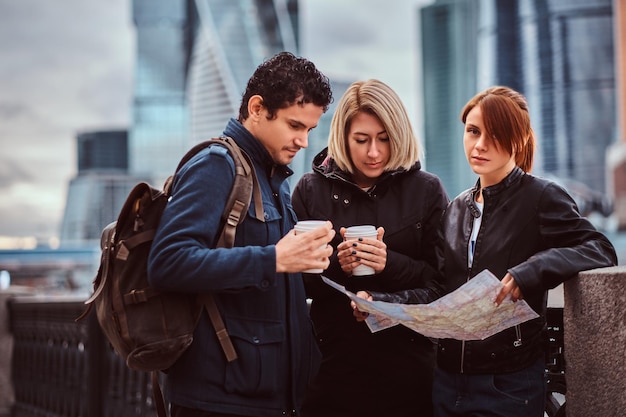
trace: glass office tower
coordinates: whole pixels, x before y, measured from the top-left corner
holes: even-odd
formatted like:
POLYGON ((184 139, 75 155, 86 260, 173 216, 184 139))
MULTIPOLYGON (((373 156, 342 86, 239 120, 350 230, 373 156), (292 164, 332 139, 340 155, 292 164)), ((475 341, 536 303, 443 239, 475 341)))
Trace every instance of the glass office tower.
POLYGON ((585 195, 605 193, 605 152, 615 140, 615 83, 611 0, 449 0, 437 2, 420 10, 423 43, 425 134, 428 169, 441 177, 451 197, 474 183, 476 177, 468 170, 462 151, 462 128, 458 116, 464 103, 477 92, 491 85, 507 85, 525 94, 528 100, 538 145, 533 172, 540 175, 551 175, 585 195))
POLYGON ((285 50, 297 53, 297 1, 241 0, 236 1, 212 0, 196 0, 191 2, 189 19, 192 27, 192 44, 187 86, 190 114, 191 143, 195 143, 221 133, 229 117, 237 117, 242 94, 249 78, 260 63, 278 52, 285 50))
POLYGON ((552 174, 565 180, 574 180, 602 193, 606 193, 605 156, 608 147, 616 140, 615 79, 612 6, 611 0, 591 0, 574 2, 566 0, 535 1, 525 0, 520 2, 520 27, 524 43, 524 57, 534 64, 525 69, 526 76, 524 88, 530 102, 541 159, 541 171, 552 174))
POLYGON ((298 35, 297 0, 133 0, 133 21, 136 27, 136 60, 131 128, 127 131, 107 131, 83 132, 78 135, 78 175, 70 182, 61 231, 61 241, 63 245, 99 242, 102 228, 116 219, 129 191, 138 181, 147 181, 157 188, 173 173, 181 157, 195 143, 220 134, 229 118, 237 116, 240 98, 248 79, 258 64, 278 51, 287 50, 297 53, 298 35))
POLYGON ((478 43, 473 35, 478 31, 479 7, 480 0, 467 1, 441 1, 421 9, 423 80, 423 106, 425 161, 429 171, 439 176, 451 198, 474 183, 475 178, 466 161, 462 144, 463 126, 459 120, 459 115, 463 105, 477 90, 478 78, 478 43))
POLYGON ((78 167, 78 173, 70 182, 61 226, 60 239, 61 246, 68 246, 90 244, 99 242, 103 228, 108 224, 116 220, 120 210, 130 190, 141 178, 128 175, 128 161, 127 130, 102 130, 81 132, 77 135, 78 167))
POLYGON ((297 0, 133 0, 133 17, 137 30, 137 62, 133 110, 134 116, 130 135, 131 173, 149 173, 155 182, 160 182, 173 172, 179 159, 193 144, 220 134, 230 117, 237 117, 240 99, 248 79, 256 67, 265 59, 282 50, 297 53, 298 39, 297 0))
POLYGON ((177 161, 188 147, 188 112, 185 94, 186 80, 186 69, 188 58, 189 45, 187 22, 187 0, 133 0, 133 21, 136 27, 136 62, 135 70, 132 125, 129 134, 130 172, 139 175, 148 175, 157 184, 161 184, 175 169, 177 161))

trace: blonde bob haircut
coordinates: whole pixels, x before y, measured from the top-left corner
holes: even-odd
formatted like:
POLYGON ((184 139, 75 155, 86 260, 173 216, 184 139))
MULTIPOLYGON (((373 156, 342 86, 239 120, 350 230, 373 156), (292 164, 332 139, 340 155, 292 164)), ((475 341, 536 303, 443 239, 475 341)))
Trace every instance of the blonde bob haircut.
POLYGON ((376 116, 381 122, 388 136, 390 145, 390 159, 384 171, 402 169, 407 170, 419 160, 421 149, 416 135, 412 127, 406 110, 398 95, 387 84, 375 79, 370 79, 366 81, 358 81, 350 85, 338 103, 332 119, 328 141, 328 153, 335 161, 339 168, 352 174, 354 173, 354 165, 350 156, 348 145, 348 134, 352 120, 358 113, 363 112, 376 116))

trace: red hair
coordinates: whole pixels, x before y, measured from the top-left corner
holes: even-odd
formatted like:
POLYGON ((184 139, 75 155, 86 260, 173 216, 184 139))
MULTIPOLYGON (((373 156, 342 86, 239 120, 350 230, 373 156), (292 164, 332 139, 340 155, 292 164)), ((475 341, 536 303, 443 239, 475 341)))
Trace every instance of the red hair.
POLYGON ((515 154, 516 165, 529 174, 532 169, 535 146, 535 137, 531 125, 529 112, 526 98, 520 93, 508 87, 496 86, 487 89, 473 97, 464 107, 460 115, 461 121, 465 124, 468 113, 475 107, 480 106, 485 129, 487 134, 494 138, 495 142, 502 147, 510 154, 515 154))

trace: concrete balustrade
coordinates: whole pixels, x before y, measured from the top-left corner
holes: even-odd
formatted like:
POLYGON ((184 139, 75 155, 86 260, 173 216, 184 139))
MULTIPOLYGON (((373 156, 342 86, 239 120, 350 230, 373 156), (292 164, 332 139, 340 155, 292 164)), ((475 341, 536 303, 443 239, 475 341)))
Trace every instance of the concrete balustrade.
MULTIPOLYGON (((565 375, 567 386, 566 404, 568 417, 590 417, 594 416, 611 417, 626 417, 626 265, 582 272, 579 276, 565 283, 563 287, 563 302, 564 338, 566 369, 565 375)), ((7 416, 14 397, 10 379, 12 339, 7 315, 6 302, 8 298, 16 296, 14 292, 0 292, 0 417, 7 416)), ((96 389, 103 392, 106 398, 111 398, 110 389, 104 386, 96 389)), ((125 369, 125 365, 121 361, 116 368, 125 369)), ((124 397, 117 392, 116 397, 124 397)), ((71 320, 71 326, 77 325, 71 320)), ((109 360, 116 360, 115 355, 109 360)))
POLYGON ((566 404, 568 417, 589 417, 593 416, 618 417, 626 416, 626 266, 619 266, 581 272, 578 277, 564 283, 564 337, 566 368, 565 372, 567 387, 566 404))
POLYGON ((6 292, 0 290, 0 417, 8 417, 11 415, 10 408, 14 401, 14 395, 11 378, 11 362, 13 345, 13 341, 9 326, 9 321, 6 303, 9 296, 6 292))
POLYGON ((0 290, 0 417, 7 417, 11 416, 11 407, 15 399, 11 376, 11 367, 13 344, 13 338, 10 329, 10 324, 7 306, 7 302, 11 297, 27 295, 32 293, 32 290, 14 286, 7 289, 0 290))

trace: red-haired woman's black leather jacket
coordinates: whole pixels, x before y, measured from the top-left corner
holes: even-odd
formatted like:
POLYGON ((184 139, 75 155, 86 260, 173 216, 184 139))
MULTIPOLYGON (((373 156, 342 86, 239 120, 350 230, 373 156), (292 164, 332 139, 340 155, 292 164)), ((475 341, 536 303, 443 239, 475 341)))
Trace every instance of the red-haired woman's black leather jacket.
MULTIPOLYGON (((575 203, 565 190, 553 182, 527 174, 517 167, 500 183, 483 189, 484 204, 482 221, 475 248, 472 267, 468 267, 468 246, 474 218, 480 214, 473 200, 481 184, 462 193, 450 203, 443 217, 438 252, 440 269, 445 278, 446 292, 452 292, 486 268, 501 280, 508 271, 514 278, 526 301, 541 317, 503 331, 484 340, 464 342, 450 339, 440 339, 438 349, 438 367, 451 372, 476 373, 497 373, 514 371, 527 367, 544 355, 544 330, 548 291, 585 270, 616 265, 617 259, 614 247, 604 235, 597 231, 589 221, 580 215, 575 203)), ((410 302, 422 294, 410 290, 393 294, 376 294, 375 299, 396 302, 410 302)))

